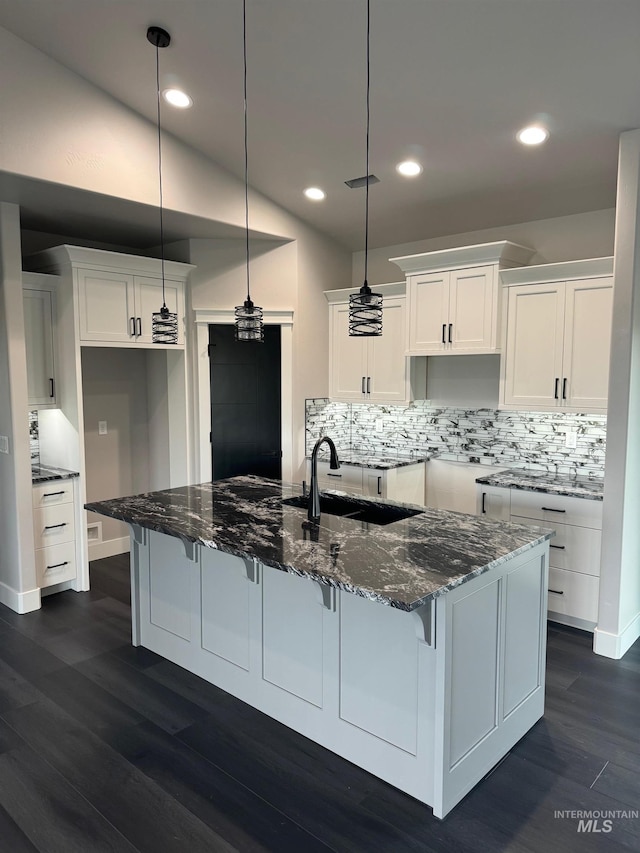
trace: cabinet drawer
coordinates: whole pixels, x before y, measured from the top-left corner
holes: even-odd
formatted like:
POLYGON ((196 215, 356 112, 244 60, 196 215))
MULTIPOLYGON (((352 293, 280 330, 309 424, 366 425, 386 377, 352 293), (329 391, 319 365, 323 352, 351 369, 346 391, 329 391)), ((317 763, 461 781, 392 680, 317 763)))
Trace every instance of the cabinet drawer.
POLYGON ((343 465, 337 470, 331 470, 328 462, 318 462, 318 481, 320 489, 331 489, 357 493, 362 493, 363 489, 363 471, 361 467, 350 465, 343 465))
POLYGON ((74 516, 74 505, 70 503, 34 509, 34 544, 36 549, 71 541, 75 539, 74 516))
MULTIPOLYGON (((550 524, 556 532, 556 537, 550 540, 550 551, 549 566, 599 577, 600 571, 601 537, 601 531, 596 529, 556 523, 550 524)), ((512 516, 511 520, 517 523, 539 525, 541 520, 512 516)))
POLYGON ((602 529, 602 502, 588 499, 560 496, 539 492, 530 492, 511 489, 511 514, 525 517, 545 522, 544 526, 552 526, 556 523, 570 524, 597 529, 602 529))
POLYGON ((75 542, 71 541, 62 544, 52 545, 39 549, 35 551, 37 585, 41 588, 76 578, 76 565, 75 542))
POLYGON ((69 479, 44 482, 33 486, 33 507, 37 508, 73 502, 73 481, 69 479))
POLYGON ((564 616, 569 616, 587 621, 596 624, 598 617, 598 604, 599 578, 592 576, 556 568, 549 568, 549 583, 548 602, 549 618, 553 619, 554 613, 564 616))

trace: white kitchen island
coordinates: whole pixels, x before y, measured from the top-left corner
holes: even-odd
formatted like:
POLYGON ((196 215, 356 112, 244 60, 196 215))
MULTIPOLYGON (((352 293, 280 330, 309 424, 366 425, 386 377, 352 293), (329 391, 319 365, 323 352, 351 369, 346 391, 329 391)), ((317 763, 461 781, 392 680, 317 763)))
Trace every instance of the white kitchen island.
POLYGON ((278 482, 249 477, 92 504, 90 509, 127 520, 131 525, 133 641, 169 659, 429 805, 442 818, 491 769, 543 714, 548 540, 552 532, 431 510, 385 525, 325 515, 315 530, 306 527, 304 510, 283 504, 297 489, 278 482))

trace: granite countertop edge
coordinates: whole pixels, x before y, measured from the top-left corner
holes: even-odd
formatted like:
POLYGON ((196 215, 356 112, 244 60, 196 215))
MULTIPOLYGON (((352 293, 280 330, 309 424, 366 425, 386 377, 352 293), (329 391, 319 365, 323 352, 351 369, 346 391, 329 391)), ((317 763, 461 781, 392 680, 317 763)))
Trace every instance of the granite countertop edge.
POLYGON ((71 479, 79 477, 79 472, 53 466, 45 465, 40 465, 32 467, 31 471, 32 475, 32 484, 37 484, 57 480, 71 479))
MULTIPOLYGON (((418 456, 410 457, 397 457, 399 458, 360 454, 351 452, 342 455, 338 452, 341 465, 351 466, 381 470, 390 470, 396 468, 422 463, 432 458, 436 454, 427 452, 418 456)), ((329 454, 321 453, 318 457, 319 461, 329 462, 329 454)), ((311 455, 307 454, 305 459, 310 460, 311 455)))
POLYGON ((512 489, 599 501, 603 501, 603 478, 586 478, 580 479, 566 475, 555 475, 542 472, 528 472, 522 469, 511 469, 499 473, 482 476, 476 479, 477 484, 512 489))

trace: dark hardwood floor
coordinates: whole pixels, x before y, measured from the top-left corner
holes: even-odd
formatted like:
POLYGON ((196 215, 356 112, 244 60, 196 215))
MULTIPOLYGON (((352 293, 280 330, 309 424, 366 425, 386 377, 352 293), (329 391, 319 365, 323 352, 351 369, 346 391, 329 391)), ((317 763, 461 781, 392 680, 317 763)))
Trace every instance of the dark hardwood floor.
POLYGON ((629 816, 640 807, 640 640, 620 662, 593 655, 589 634, 554 626, 549 627, 546 715, 444 821, 437 821, 427 807, 154 654, 130 645, 128 555, 94 562, 91 566, 92 592, 64 592, 44 599, 41 611, 20 616, 0 605, 0 849, 1 853, 124 851, 155 853, 259 853, 321 853, 504 851, 546 853, 553 851, 640 851, 640 817, 629 816), (625 812, 625 817, 582 819, 557 812, 625 812))

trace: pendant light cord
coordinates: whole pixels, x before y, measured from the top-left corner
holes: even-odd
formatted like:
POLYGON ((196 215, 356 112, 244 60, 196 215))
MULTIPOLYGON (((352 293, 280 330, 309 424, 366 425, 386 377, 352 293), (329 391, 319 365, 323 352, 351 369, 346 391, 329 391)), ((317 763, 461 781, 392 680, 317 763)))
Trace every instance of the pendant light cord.
POLYGON ((250 291, 250 266, 249 243, 249 212, 248 189, 248 126, 247 103, 247 47, 246 24, 246 0, 243 0, 243 92, 244 114, 244 167, 245 189, 245 224, 246 246, 246 268, 247 290, 247 300, 251 302, 250 291))
POLYGON ((159 213, 160 225, 161 259, 162 290, 163 298, 163 309, 166 309, 165 290, 165 266, 164 243, 163 193, 162 174, 162 156, 161 133, 161 105, 159 65, 159 46, 156 41, 156 73, 157 95, 157 119, 158 141, 158 160, 159 182, 159 213))
POLYGON ((368 243, 369 221, 369 144, 370 122, 370 0, 367 0, 366 57, 366 189, 365 212, 365 246, 364 269, 364 287, 368 286, 368 243))

